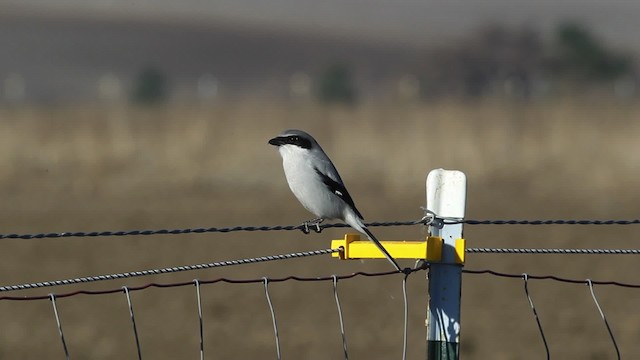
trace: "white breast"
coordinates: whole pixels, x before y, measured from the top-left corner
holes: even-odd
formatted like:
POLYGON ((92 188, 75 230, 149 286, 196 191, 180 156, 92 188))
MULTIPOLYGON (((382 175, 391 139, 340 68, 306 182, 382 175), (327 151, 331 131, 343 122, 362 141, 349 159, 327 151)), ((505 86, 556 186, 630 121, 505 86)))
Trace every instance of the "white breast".
POLYGON ((303 206, 309 211, 318 217, 328 219, 343 218, 344 202, 334 194, 330 192, 319 176, 316 172, 314 166, 318 167, 322 167, 324 162, 329 160, 319 159, 307 150, 296 146, 288 145, 278 147, 283 160, 283 166, 286 178, 290 188, 293 193, 303 206))

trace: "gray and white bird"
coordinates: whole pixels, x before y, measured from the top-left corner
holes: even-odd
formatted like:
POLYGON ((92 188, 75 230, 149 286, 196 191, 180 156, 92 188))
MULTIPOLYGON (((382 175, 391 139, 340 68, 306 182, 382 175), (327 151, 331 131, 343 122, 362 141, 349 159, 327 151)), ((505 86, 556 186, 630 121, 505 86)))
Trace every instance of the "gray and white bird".
POLYGON ((294 129, 285 131, 279 135, 269 140, 269 144, 277 146, 283 161, 283 167, 288 184, 292 192, 304 207, 318 218, 304 224, 313 222, 317 225, 325 219, 336 219, 341 220, 356 230, 366 235, 380 250, 399 272, 401 270, 397 263, 389 253, 363 223, 363 217, 356 207, 339 174, 332 162, 314 138, 309 134, 303 131, 294 129))

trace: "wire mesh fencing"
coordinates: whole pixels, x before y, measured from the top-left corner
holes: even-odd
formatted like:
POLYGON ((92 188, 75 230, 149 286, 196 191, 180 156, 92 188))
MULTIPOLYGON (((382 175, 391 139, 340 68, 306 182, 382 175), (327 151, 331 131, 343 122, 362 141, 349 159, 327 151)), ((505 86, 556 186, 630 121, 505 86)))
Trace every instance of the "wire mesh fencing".
MULTIPOLYGON (((143 337, 135 316, 132 294, 153 288, 160 289, 194 287, 196 303, 193 310, 197 319, 199 359, 216 357, 205 351, 207 347, 206 329, 210 326, 203 316, 202 290, 222 283, 235 285, 246 284, 259 284, 263 285, 265 306, 257 306, 250 311, 267 311, 271 320, 274 355, 277 359, 290 356, 283 351, 281 325, 278 321, 280 311, 277 302, 273 300, 272 284, 293 282, 308 283, 322 282, 331 284, 331 295, 335 302, 335 315, 340 320, 334 331, 339 334, 341 354, 346 360, 353 352, 353 346, 349 346, 349 324, 344 318, 350 311, 341 305, 339 288, 347 287, 362 278, 393 278, 401 284, 402 300, 396 312, 401 314, 402 326, 396 330, 404 335, 397 341, 399 358, 407 359, 409 334, 415 329, 410 328, 408 279, 428 270, 428 263, 405 269, 404 273, 395 271, 381 272, 356 272, 340 275, 330 273, 324 276, 306 277, 293 275, 271 278, 266 277, 241 279, 224 277, 175 282, 152 282, 137 286, 122 286, 98 290, 78 289, 31 295, 13 294, 21 290, 58 287, 112 280, 206 269, 292 259, 300 259, 331 254, 341 250, 328 248, 316 250, 206 263, 80 277, 0 286, 0 303, 40 301, 47 300, 51 303, 59 340, 65 357, 70 358, 74 355, 69 343, 70 339, 63 329, 65 318, 58 310, 68 298, 82 296, 106 296, 120 293, 125 297, 137 355, 140 360, 145 353, 143 337)), ((557 283, 585 285, 585 296, 592 302, 607 332, 611 346, 618 360, 624 352, 619 343, 615 327, 605 315, 609 309, 602 306, 596 293, 604 292, 609 286, 636 290, 640 285, 610 279, 584 279, 564 277, 552 274, 546 275, 502 272, 491 269, 463 269, 464 281, 474 281, 474 277, 481 275, 507 279, 521 279, 523 288, 523 295, 529 304, 547 359, 553 355, 547 328, 536 307, 536 293, 529 290, 529 284, 534 281, 539 282, 552 281, 557 283)), ((241 227, 118 231, 23 234, 0 234, 0 239, 31 240, 70 237, 177 235, 190 233, 282 231, 305 230, 302 226, 245 226, 241 227)), ((510 248, 466 248, 467 253, 522 254, 640 255, 640 249, 510 248)), ((472 225, 614 225, 620 226, 640 224, 639 220, 446 220, 472 225)), ((371 223, 367 226, 404 226, 427 225, 429 220, 422 219, 411 221, 371 223)), ((342 224, 323 224, 320 229, 346 226, 342 224)), ((309 311, 313 311, 313 306, 309 304, 300 304, 309 311)), ((424 293, 415 296, 425 297, 424 293)))

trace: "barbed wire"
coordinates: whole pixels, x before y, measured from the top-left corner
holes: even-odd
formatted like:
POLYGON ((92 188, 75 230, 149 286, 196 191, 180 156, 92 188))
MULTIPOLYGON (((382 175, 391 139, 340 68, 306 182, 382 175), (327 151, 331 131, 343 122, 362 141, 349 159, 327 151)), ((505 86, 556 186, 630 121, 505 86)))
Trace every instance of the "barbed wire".
MULTIPOLYGON (((74 232, 66 232, 26 233, 22 234, 16 233, 0 234, 0 239, 21 239, 25 240, 32 239, 63 238, 92 237, 150 236, 157 235, 174 235, 243 232, 288 231, 304 231, 309 228, 303 224, 295 225, 255 226, 209 227, 170 229, 129 230, 74 232)), ((626 220, 564 220, 560 219, 552 220, 504 220, 444 219, 444 224, 489 225, 633 225, 640 224, 640 219, 626 220)), ((426 217, 418 220, 378 222, 366 223, 367 227, 383 227, 427 225, 433 220, 426 217)), ((320 231, 329 228, 340 228, 349 227, 349 225, 340 223, 319 224, 320 231)))

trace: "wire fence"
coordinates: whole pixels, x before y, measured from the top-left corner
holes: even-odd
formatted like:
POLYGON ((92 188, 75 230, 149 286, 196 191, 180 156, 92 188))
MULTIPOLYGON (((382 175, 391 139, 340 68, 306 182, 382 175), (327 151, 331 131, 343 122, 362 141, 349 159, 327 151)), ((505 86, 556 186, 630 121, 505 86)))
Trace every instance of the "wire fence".
MULTIPOLYGON (((322 249, 318 250, 224 261, 135 271, 39 282, 0 286, 0 293, 4 292, 84 283, 172 273, 254 263, 330 254, 340 251, 342 249, 322 249)), ((300 225, 251 226, 168 229, 145 230, 73 232, 22 234, 0 234, 0 239, 36 239, 82 237, 171 235, 214 233, 216 232, 225 233, 243 231, 253 232, 260 231, 290 231, 297 230, 308 233, 309 229, 304 223, 300 225)), ((374 222, 365 224, 369 227, 379 227, 429 225, 440 219, 445 223, 451 224, 462 223, 472 225, 619 225, 629 225, 640 224, 640 220, 485 220, 443 219, 434 214, 418 220, 382 222, 374 222)), ((526 248, 467 248, 466 252, 473 253, 544 254, 640 254, 640 249, 590 249, 526 248)), ((320 225, 316 231, 321 232, 324 228, 342 227, 348 227, 348 225, 340 223, 320 225)), ((0 300, 7 299, 11 297, 0 297, 0 300)))
MULTIPOLYGON (((163 288, 194 286, 196 290, 200 340, 200 347, 201 359, 204 358, 204 342, 202 312, 200 289, 202 285, 211 284, 222 282, 236 284, 263 283, 265 294, 273 327, 277 357, 281 360, 280 340, 276 314, 271 299, 268 284, 291 281, 306 282, 325 282, 332 281, 334 297, 339 318, 342 343, 345 359, 348 359, 348 349, 344 326, 343 312, 339 299, 337 283, 341 281, 361 277, 375 277, 392 276, 402 274, 395 271, 387 272, 359 272, 343 275, 335 275, 319 277, 302 277, 292 276, 277 278, 266 278, 238 279, 220 278, 208 280, 197 279, 187 282, 159 283, 150 283, 135 287, 122 287, 105 290, 91 291, 83 290, 58 294, 51 294, 40 296, 0 297, 0 300, 15 300, 19 301, 40 300, 47 300, 51 301, 60 339, 66 358, 70 358, 69 352, 56 303, 57 299, 81 295, 100 295, 118 293, 122 293, 126 296, 130 319, 135 340, 138 359, 142 359, 142 352, 130 293, 147 289, 152 287, 163 288)), ((464 275, 488 275, 499 277, 523 280, 525 295, 529 303, 545 348, 547 359, 551 356, 545 332, 532 297, 527 286, 531 280, 549 280, 566 283, 587 285, 592 299, 606 327, 619 360, 620 351, 613 332, 594 292, 594 285, 608 285, 629 288, 640 288, 640 284, 631 284, 608 280, 600 280, 565 278, 552 275, 542 275, 506 273, 488 269, 478 270, 463 269, 464 275)), ((405 272, 402 278, 403 302, 403 359, 406 359, 408 326, 408 302, 407 277, 414 273, 423 271, 428 267, 418 267, 405 272)))
MULTIPOLYGON (((332 282, 333 293, 339 318, 344 357, 348 359, 347 339, 345 334, 343 317, 337 286, 339 281, 363 277, 402 276, 404 320, 403 359, 407 357, 408 313, 407 278, 412 274, 423 271, 428 268, 428 264, 424 263, 418 266, 401 271, 373 272, 356 272, 348 274, 313 277, 290 276, 275 278, 232 279, 223 277, 212 279, 197 279, 181 282, 151 282, 140 286, 120 287, 103 290, 76 290, 62 293, 24 296, 0 296, 0 301, 28 301, 47 300, 51 301, 60 338, 66 358, 70 357, 60 317, 57 309, 56 300, 81 295, 101 295, 117 293, 124 293, 126 297, 133 331, 136 339, 137 358, 142 359, 142 353, 130 293, 151 288, 167 288, 191 286, 196 287, 200 342, 200 358, 204 359, 204 344, 202 310, 200 291, 201 286, 223 282, 233 284, 263 283, 273 327, 277 357, 281 358, 280 343, 277 320, 269 292, 269 284, 273 283, 293 281, 304 282, 332 282)), ((285 254, 162 268, 145 270, 12 285, 0 286, 0 293, 23 290, 163 274, 220 267, 332 254, 342 250, 328 248, 323 249, 285 254)), ((640 284, 625 283, 613 280, 601 280, 566 278, 552 275, 521 274, 500 272, 490 269, 462 269, 465 276, 485 275, 523 280, 524 292, 530 306, 543 342, 547 358, 551 357, 546 335, 528 287, 529 282, 533 280, 547 280, 565 283, 588 285, 590 295, 607 329, 619 360, 620 352, 616 339, 596 296, 594 286, 615 286, 634 289, 640 288, 640 284)), ((23 234, 0 234, 0 239, 11 240, 45 239, 78 237, 128 236, 175 235, 189 234, 269 231, 309 231, 304 225, 248 226, 147 230, 75 232, 23 234)), ((461 223, 471 225, 640 225, 640 220, 474 220, 425 218, 419 220, 370 223, 366 226, 375 227, 429 225, 438 220, 450 224, 461 223)), ((466 248, 467 253, 524 254, 589 254, 634 255, 640 254, 640 249, 590 249, 528 248, 466 248)), ((323 224, 316 231, 334 227, 348 227, 344 224, 323 224)))
MULTIPOLYGON (((58 286, 163 274, 263 262, 330 254, 338 252, 342 249, 325 249, 224 261, 135 271, 39 282, 0 286, 0 292, 58 286)), ((36 239, 82 237, 129 236, 174 235, 214 233, 225 233, 243 231, 253 232, 260 231, 290 231, 297 230, 308 233, 309 229, 304 223, 299 225, 249 226, 167 229, 75 232, 20 234, 0 234, 0 239, 36 239)), ((379 227, 429 225, 440 219, 443 223, 452 224, 461 223, 471 225, 631 225, 640 224, 640 219, 624 220, 483 220, 440 218, 435 213, 418 220, 379 222, 367 223, 367 227, 379 227)), ((530 254, 640 254, 640 249, 570 249, 548 248, 468 248, 464 251, 471 253, 530 254)), ((324 229, 338 227, 349 227, 341 223, 319 225, 316 231, 320 232, 324 229)), ((0 297, 0 300, 14 299, 11 297, 0 297)), ((405 273, 410 273, 412 269, 406 269, 405 273)), ((29 299, 24 297, 17 298, 23 300, 29 299)), ((293 276, 289 279, 298 279, 293 276)), ((40 299, 45 297, 34 297, 40 299)))
POLYGON ((532 297, 529 291, 528 285, 530 280, 550 280, 563 283, 580 284, 588 285, 590 295, 605 326, 615 351, 617 359, 621 359, 621 355, 617 340, 613 332, 598 300, 595 294, 594 285, 605 285, 636 289, 640 288, 640 284, 635 284, 625 283, 609 280, 580 279, 559 277, 554 275, 533 275, 525 273, 519 274, 500 272, 488 269, 480 270, 475 270, 463 269, 463 273, 467 274, 478 275, 487 274, 492 276, 512 279, 518 278, 523 280, 524 290, 525 295, 530 306, 542 341, 545 349, 546 358, 550 360, 551 356, 550 348, 548 344, 547 337, 532 297))

